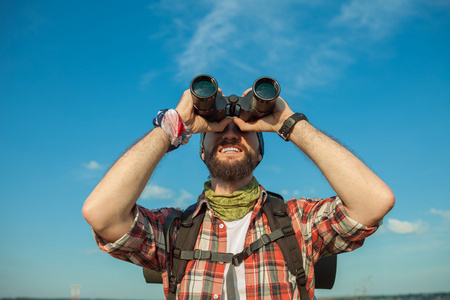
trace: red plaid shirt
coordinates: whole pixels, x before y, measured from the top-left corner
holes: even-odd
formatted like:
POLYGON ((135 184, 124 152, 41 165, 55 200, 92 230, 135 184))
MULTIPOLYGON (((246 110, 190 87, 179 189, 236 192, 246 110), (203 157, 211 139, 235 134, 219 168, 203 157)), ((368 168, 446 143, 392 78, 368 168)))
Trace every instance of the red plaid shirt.
MULTIPOLYGON (((364 238, 374 233, 378 226, 367 227, 349 218, 341 200, 337 196, 326 199, 299 199, 293 198, 287 201, 288 210, 297 238, 301 244, 304 266, 307 278, 307 288, 310 298, 314 298, 314 263, 322 256, 351 251, 362 246, 364 238)), ((174 208, 164 208, 156 210, 149 210, 137 205, 136 218, 128 233, 114 243, 106 243, 100 236, 95 235, 99 248, 116 258, 151 269, 162 270, 164 290, 166 297, 168 293, 168 275, 166 270, 170 260, 166 253, 163 230, 164 218, 174 208)), ((299 299, 299 293, 294 276, 288 270, 278 244, 272 243, 262 248, 245 260, 245 278, 247 299, 299 299)), ((185 275, 177 290, 178 299, 221 299, 225 264, 216 262, 200 260, 193 260, 188 262, 185 275)), ((226 226, 221 226, 222 222, 213 212, 203 194, 198 202, 194 215, 198 213, 200 206, 206 204, 208 208, 194 249, 218 252, 226 252, 227 239, 226 226)), ((245 248, 263 235, 270 233, 270 227, 261 207, 266 198, 266 191, 261 187, 261 195, 253 210, 245 242, 245 248)))

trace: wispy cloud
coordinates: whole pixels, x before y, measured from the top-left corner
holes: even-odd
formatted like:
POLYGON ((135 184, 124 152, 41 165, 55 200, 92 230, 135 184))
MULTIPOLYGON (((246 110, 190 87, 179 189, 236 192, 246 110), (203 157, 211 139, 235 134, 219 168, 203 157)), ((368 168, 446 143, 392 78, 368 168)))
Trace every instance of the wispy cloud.
POLYGON ((450 222, 450 211, 448 210, 440 210, 432 208, 430 209, 430 213, 436 215, 440 216, 446 220, 446 221, 450 222))
POLYGON ((423 221, 419 220, 415 222, 402 221, 395 219, 391 218, 387 220, 387 228, 391 231, 398 234, 420 234, 426 232, 428 228, 428 224, 424 223, 423 221))
POLYGON ((199 73, 210 65, 215 63, 223 57, 226 53, 224 45, 232 39, 232 35, 236 30, 236 26, 230 21, 238 11, 239 7, 238 1, 234 0, 228 1, 220 1, 214 2, 213 8, 210 13, 206 15, 198 25, 186 47, 179 57, 178 61, 181 74, 185 70, 189 70, 190 72, 199 73))
POLYGON ((379 39, 391 34, 396 27, 406 18, 414 14, 414 9, 412 1, 408 0, 392 0, 388 1, 380 0, 364 1, 354 0, 342 5, 340 14, 332 20, 332 25, 343 26, 347 27, 355 34, 359 35, 363 34, 370 39, 379 39))
POLYGON ((104 169, 103 168, 103 166, 101 165, 96 161, 93 160, 88 163, 83 163, 82 166, 87 169, 92 170, 104 169))
POLYGON ((141 90, 144 90, 157 76, 158 75, 156 71, 153 70, 153 71, 148 72, 142 75, 141 78, 140 86, 141 90))
POLYGON ((377 42, 395 33, 397 28, 409 17, 415 14, 417 7, 407 0, 346 1, 339 7, 336 3, 321 1, 312 3, 305 1, 288 1, 277 3, 276 7, 262 3, 256 7, 252 0, 230 0, 210 3, 210 10, 194 10, 195 20, 185 14, 186 6, 166 5, 173 1, 162 1, 159 7, 166 10, 171 10, 172 15, 178 9, 171 23, 175 32, 183 32, 177 45, 181 45, 175 53, 179 70, 178 75, 182 77, 205 72, 205 70, 235 69, 236 76, 240 72, 250 74, 276 70, 285 73, 287 78, 293 78, 300 88, 318 85, 322 85, 341 77, 346 67, 355 62, 355 51, 368 50, 371 43, 377 42))

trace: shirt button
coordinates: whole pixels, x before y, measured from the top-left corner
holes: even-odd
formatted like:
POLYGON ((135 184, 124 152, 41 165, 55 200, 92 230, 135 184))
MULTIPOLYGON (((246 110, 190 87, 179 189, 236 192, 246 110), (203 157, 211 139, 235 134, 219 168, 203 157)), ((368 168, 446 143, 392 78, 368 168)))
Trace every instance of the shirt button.
MULTIPOLYGON (((224 224, 220 224, 219 227, 221 229, 225 228, 224 227, 224 224)), ((217 299, 216 297, 215 299, 217 299)))
POLYGON ((213 297, 214 299, 218 299, 220 297, 216 294, 214 294, 213 297))

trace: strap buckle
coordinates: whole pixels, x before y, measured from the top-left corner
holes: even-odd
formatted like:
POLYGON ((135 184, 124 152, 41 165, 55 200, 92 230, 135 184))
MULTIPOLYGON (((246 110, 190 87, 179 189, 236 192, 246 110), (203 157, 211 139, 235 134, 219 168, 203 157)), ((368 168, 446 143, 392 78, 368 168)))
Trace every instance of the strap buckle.
POLYGON ((285 225, 287 226, 283 226, 281 229, 283 232, 285 237, 287 237, 295 234, 295 232, 292 225, 285 225))
POLYGON ((272 241, 270 237, 268 236, 270 235, 264 234, 260 237, 262 242, 264 246, 270 244, 272 241))
POLYGON ((306 285, 306 281, 305 272, 303 268, 299 269, 301 270, 297 270, 296 280, 297 284, 301 286, 305 286, 306 285))
POLYGON ((172 274, 169 278, 169 289, 170 293, 175 294, 177 289, 177 284, 176 277, 173 275, 172 274))
POLYGON ((237 266, 239 266, 241 263, 242 262, 241 253, 240 253, 233 255, 231 259, 231 261, 232 265, 237 266))
POLYGON ((193 252, 193 259, 200 260, 207 260, 211 258, 211 253, 210 251, 206 251, 199 249, 195 249, 193 252))

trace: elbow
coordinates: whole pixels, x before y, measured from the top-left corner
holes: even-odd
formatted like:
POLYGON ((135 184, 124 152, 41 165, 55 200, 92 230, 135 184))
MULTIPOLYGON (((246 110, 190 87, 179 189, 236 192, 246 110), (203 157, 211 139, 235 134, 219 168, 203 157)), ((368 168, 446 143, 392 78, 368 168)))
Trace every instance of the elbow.
POLYGON ((395 196, 392 190, 388 187, 387 187, 379 197, 378 201, 379 205, 379 209, 381 216, 380 220, 381 219, 390 211, 391 211, 395 204, 395 196))
POLYGON ((389 187, 389 191, 386 193, 385 198, 385 204, 388 212, 394 207, 395 203, 395 196, 392 190, 389 187))
POLYGON ((90 198, 88 198, 85 202, 82 208, 82 214, 84 218, 87 222, 94 230, 99 231, 103 230, 106 226, 106 221, 109 218, 105 218, 104 214, 105 214, 106 209, 101 209, 97 203, 90 198))
POLYGON ((87 199, 82 208, 82 214, 84 218, 91 226, 92 228, 93 224, 92 223, 94 222, 95 218, 94 219, 95 213, 93 210, 91 204, 90 206, 88 202, 87 199))

